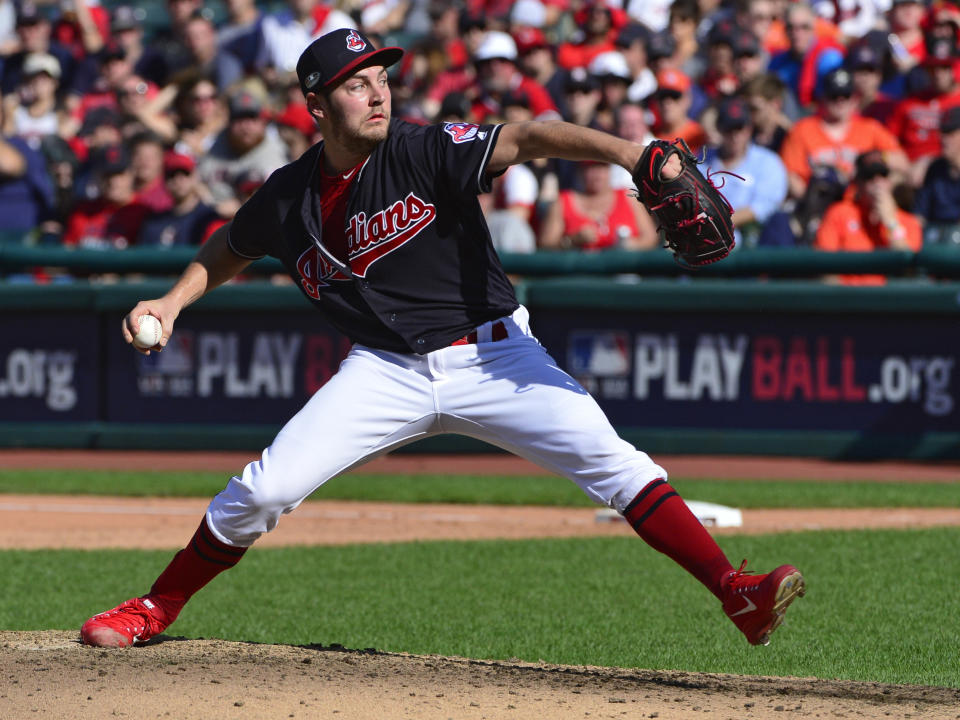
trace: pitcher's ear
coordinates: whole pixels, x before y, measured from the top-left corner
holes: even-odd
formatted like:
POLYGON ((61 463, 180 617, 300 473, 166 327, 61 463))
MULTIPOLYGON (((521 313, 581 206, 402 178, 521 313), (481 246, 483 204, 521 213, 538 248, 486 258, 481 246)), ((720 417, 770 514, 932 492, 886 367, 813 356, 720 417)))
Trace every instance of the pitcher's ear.
POLYGON ((313 115, 315 119, 325 117, 325 113, 322 102, 317 94, 310 91, 306 96, 306 103, 308 111, 313 115))

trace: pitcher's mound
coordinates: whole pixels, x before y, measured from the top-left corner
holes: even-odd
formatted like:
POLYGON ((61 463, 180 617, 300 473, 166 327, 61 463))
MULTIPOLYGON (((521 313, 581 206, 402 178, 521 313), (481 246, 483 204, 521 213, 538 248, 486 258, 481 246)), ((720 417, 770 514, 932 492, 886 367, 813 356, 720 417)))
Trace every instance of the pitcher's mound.
POLYGON ((785 710, 794 718, 837 717, 882 718, 914 716, 932 720, 957 717, 960 691, 938 688, 852 683, 795 678, 770 678, 475 660, 450 657, 421 656, 318 646, 295 647, 161 636, 144 647, 116 650, 94 649, 80 645, 77 632, 0 632, 0 717, 9 720, 43 717, 61 720, 114 717, 207 720, 246 718, 408 718, 443 720, 612 717, 679 719, 698 718, 770 718, 785 710))

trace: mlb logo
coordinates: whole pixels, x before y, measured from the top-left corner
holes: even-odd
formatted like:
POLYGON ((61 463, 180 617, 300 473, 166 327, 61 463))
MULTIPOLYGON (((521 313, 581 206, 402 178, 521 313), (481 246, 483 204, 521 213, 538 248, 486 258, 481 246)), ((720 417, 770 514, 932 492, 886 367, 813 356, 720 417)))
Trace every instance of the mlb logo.
POLYGON ((443 130, 448 133, 456 144, 472 141, 478 137, 478 125, 467 123, 446 123, 443 130))
POLYGON ((610 331, 585 331, 571 333, 569 337, 568 350, 568 371, 575 376, 626 377, 630 371, 629 333, 610 331))
POLYGON ((348 49, 354 52, 361 52, 367 47, 366 43, 360 35, 355 30, 351 30, 346 38, 346 44, 348 49))
POLYGON ((148 356, 137 354, 138 370, 138 375, 192 375, 194 368, 194 332, 187 330, 178 330, 172 334, 162 352, 153 352, 148 356))

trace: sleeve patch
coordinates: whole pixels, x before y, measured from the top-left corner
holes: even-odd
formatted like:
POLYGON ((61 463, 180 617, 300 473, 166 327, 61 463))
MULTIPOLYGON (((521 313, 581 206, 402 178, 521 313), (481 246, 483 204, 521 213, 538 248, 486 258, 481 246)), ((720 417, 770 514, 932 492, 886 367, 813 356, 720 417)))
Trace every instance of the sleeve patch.
POLYGON ((486 133, 479 133, 479 125, 467 123, 446 123, 443 128, 446 133, 450 135, 455 144, 470 142, 478 138, 482 140, 486 138, 486 133))

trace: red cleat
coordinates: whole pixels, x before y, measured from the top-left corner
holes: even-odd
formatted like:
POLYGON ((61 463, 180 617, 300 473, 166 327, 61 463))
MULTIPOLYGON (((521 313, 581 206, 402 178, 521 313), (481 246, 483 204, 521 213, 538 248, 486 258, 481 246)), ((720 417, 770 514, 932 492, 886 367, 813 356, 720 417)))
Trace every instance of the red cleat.
POLYGON ((84 644, 100 647, 126 647, 136 644, 142 644, 163 631, 171 624, 172 620, 167 620, 166 615, 159 605, 147 597, 130 599, 111 610, 96 615, 85 622, 81 629, 81 638, 84 644))
POLYGON ((801 573, 792 565, 782 565, 768 574, 754 575, 745 571, 746 559, 739 569, 726 577, 722 582, 724 612, 735 624, 753 645, 767 645, 771 633, 782 623, 784 614, 789 606, 796 598, 805 594, 805 581, 801 573))

